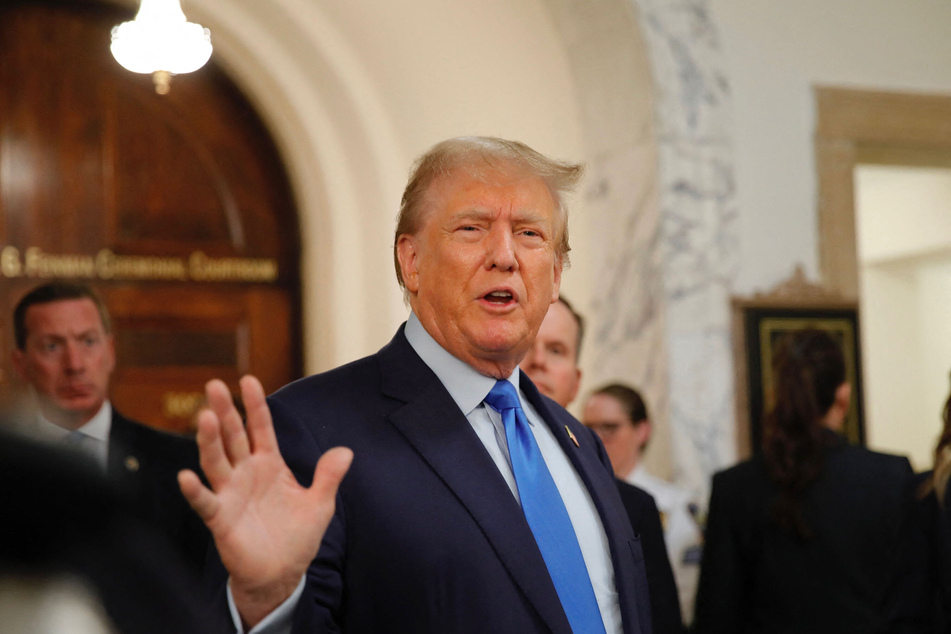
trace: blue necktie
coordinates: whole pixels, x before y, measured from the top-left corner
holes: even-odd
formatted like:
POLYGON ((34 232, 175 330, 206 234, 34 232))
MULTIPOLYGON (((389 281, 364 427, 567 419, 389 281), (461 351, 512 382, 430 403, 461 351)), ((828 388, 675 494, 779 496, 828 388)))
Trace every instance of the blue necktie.
POLYGON ((541 454, 520 404, 515 387, 506 380, 498 380, 484 401, 500 414, 505 430, 510 457, 523 512, 543 557, 573 632, 584 634, 605 632, 601 615, 574 529, 560 494, 541 454))

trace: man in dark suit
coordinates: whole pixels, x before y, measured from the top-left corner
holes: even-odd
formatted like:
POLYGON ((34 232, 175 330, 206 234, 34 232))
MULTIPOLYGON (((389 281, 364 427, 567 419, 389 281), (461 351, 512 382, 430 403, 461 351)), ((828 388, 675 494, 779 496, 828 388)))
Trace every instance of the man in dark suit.
POLYGON ((83 284, 58 281, 39 286, 24 296, 14 310, 14 332, 16 344, 12 362, 22 380, 29 385, 35 397, 37 416, 27 424, 29 432, 46 440, 70 446, 98 464, 126 496, 135 513, 163 533, 178 550, 197 576, 201 572, 209 541, 208 531, 181 497, 175 477, 180 469, 198 469, 198 455, 193 440, 153 429, 125 418, 113 408, 108 398, 110 378, 115 365, 115 352, 108 311, 94 290, 83 284))
POLYGON ((439 143, 418 162, 403 198, 394 249, 398 275, 413 313, 391 342, 375 355, 289 385, 265 400, 259 382, 248 376, 241 383, 248 416, 246 435, 223 382, 213 381, 206 387, 211 408, 199 417, 198 441, 211 490, 190 473, 180 475, 182 491, 209 526, 230 579, 222 591, 243 628, 282 621, 296 632, 604 632, 650 633, 651 619, 642 551, 625 515, 606 455, 595 435, 536 389, 517 369, 557 293, 568 250, 564 194, 580 177, 581 167, 552 161, 520 143, 487 138, 466 138, 439 143), (335 500, 333 490, 354 456, 335 500), (564 592, 566 576, 578 591, 564 592))
MULTIPOLYGON (((520 368, 536 385, 541 393, 567 408, 577 395, 582 375, 578 362, 584 333, 584 319, 564 297, 560 296, 557 302, 551 305, 530 349, 521 362, 520 368)), ((617 478, 616 480, 621 498, 633 528, 642 545, 649 588, 653 630, 655 634, 673 634, 685 631, 679 602, 677 588, 668 556, 659 512, 654 499, 648 492, 617 478)))

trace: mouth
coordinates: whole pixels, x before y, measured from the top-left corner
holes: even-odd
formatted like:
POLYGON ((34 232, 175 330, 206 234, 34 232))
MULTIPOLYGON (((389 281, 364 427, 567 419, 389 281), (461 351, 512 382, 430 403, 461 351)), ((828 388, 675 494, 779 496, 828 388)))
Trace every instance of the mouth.
POLYGON ((517 298, 512 291, 505 289, 490 291, 482 297, 483 301, 484 301, 495 306, 506 306, 517 301, 517 298))
POLYGON ((83 398, 89 395, 92 390, 89 386, 81 385, 76 386, 68 386, 60 390, 61 396, 67 398, 83 398))

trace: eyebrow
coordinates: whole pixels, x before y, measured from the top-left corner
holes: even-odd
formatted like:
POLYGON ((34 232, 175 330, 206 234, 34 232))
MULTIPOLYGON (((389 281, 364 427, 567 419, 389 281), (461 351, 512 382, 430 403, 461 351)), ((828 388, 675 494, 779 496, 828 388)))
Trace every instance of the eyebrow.
POLYGON ((37 334, 36 337, 42 340, 66 340, 72 338, 82 338, 90 336, 97 336, 101 333, 97 329, 94 328, 75 334, 47 333, 37 334))
POLYGON ((458 212, 452 216, 452 220, 484 220, 492 215, 488 209, 480 208, 473 208, 458 212))

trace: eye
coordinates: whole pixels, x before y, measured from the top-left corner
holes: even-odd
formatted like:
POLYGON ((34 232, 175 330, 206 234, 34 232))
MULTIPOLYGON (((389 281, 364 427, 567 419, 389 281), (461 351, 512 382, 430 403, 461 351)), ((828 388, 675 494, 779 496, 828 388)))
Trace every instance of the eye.
POLYGON ((54 352, 58 350, 60 346, 58 342, 54 342, 50 341, 52 342, 47 342, 42 345, 41 349, 45 352, 54 352))

